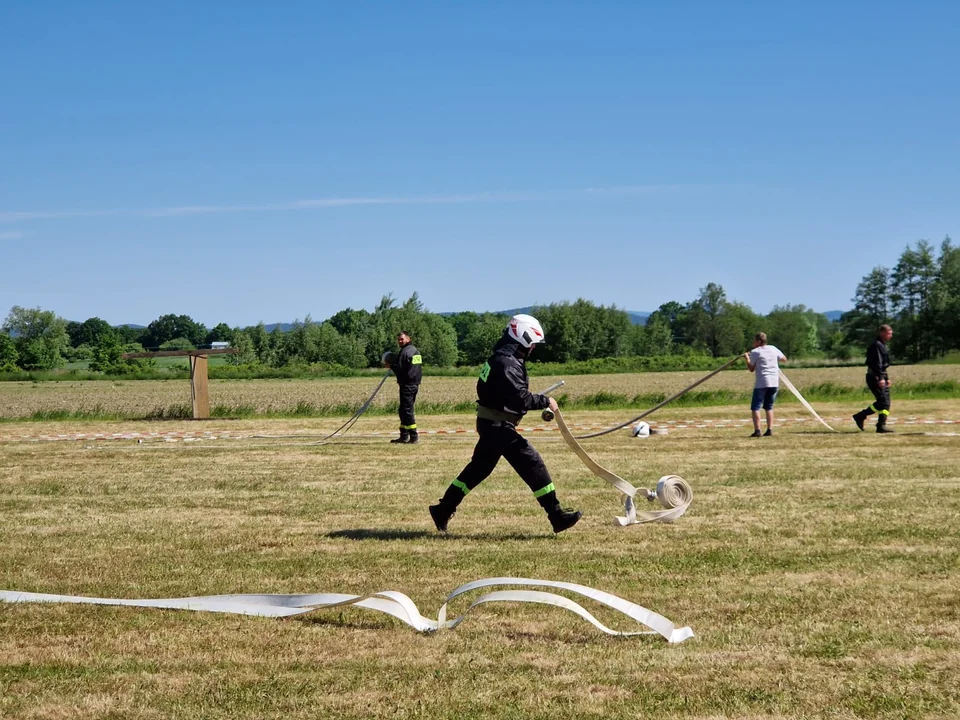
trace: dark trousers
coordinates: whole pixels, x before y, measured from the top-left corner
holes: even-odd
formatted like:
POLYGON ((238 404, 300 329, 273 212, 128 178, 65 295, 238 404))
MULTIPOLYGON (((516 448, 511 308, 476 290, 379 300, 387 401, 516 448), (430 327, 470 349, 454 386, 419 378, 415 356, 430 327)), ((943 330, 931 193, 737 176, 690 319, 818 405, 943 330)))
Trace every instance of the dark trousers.
POLYGON ((399 409, 400 431, 416 431, 417 427, 415 415, 415 403, 419 388, 417 384, 399 385, 399 409))
POLYGON ((889 415, 889 411, 891 407, 890 390, 885 384, 881 386, 880 381, 873 375, 869 373, 866 376, 867 385, 875 397, 875 401, 871 406, 866 409, 868 415, 876 412, 884 416, 889 415))
POLYGON ((554 485, 542 457, 517 431, 513 424, 479 419, 476 425, 479 437, 471 460, 449 487, 441 502, 454 509, 467 493, 476 487, 492 473, 501 458, 505 458, 531 490, 540 504, 549 512, 558 508, 554 485))

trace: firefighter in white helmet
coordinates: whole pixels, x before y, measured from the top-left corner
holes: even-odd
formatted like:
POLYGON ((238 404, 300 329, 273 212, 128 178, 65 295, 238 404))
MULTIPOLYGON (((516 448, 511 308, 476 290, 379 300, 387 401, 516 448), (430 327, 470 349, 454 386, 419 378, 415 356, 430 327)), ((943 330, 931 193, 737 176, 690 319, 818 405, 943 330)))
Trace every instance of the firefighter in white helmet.
POLYGON ((546 512, 554 531, 558 533, 575 525, 581 517, 581 512, 562 509, 557 498, 554 484, 540 454, 517 432, 516 425, 528 411, 550 408, 556 413, 558 405, 552 397, 530 393, 525 362, 537 344, 544 341, 544 332, 538 320, 530 315, 521 314, 513 316, 491 355, 481 369, 477 385, 478 405, 477 428, 479 439, 470 462, 449 486, 439 504, 430 506, 429 511, 438 530, 446 533, 448 521, 466 495, 490 475, 503 456, 533 492, 534 496, 546 512))

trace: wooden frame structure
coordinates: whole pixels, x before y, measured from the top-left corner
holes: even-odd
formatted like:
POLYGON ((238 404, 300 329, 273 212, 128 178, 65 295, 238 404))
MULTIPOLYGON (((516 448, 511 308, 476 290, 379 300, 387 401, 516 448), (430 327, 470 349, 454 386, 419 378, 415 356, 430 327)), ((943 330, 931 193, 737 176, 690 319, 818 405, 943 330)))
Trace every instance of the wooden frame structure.
POLYGON ((127 359, 167 357, 188 357, 191 371, 191 391, 193 419, 208 419, 210 415, 208 384, 208 355, 238 354, 239 348, 218 348, 216 349, 147 351, 134 353, 123 353, 122 358, 127 359))

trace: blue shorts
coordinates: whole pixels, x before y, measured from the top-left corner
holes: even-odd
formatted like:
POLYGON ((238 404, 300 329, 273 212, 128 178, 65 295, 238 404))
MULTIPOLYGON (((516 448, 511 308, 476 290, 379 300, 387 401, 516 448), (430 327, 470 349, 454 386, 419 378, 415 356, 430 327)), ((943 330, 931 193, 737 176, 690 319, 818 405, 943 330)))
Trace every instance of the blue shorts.
POLYGON ((755 388, 753 392, 751 407, 751 411, 759 411, 762 406, 764 410, 772 410, 779 388, 775 387, 769 388, 755 388))

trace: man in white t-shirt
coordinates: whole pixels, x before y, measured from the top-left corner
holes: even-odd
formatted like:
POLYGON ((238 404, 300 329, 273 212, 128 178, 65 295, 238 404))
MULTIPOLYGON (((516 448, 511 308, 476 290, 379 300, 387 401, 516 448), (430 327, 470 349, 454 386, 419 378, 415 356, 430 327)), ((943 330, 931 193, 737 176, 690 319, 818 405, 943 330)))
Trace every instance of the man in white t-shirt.
POLYGON ((772 436, 773 414, 773 408, 779 387, 779 362, 786 362, 787 359, 778 348, 767 344, 767 338, 765 333, 760 332, 755 335, 753 350, 744 354, 749 370, 756 373, 756 381, 751 404, 754 431, 751 437, 761 437, 760 424, 760 412, 761 406, 766 412, 767 429, 763 436, 772 436))

